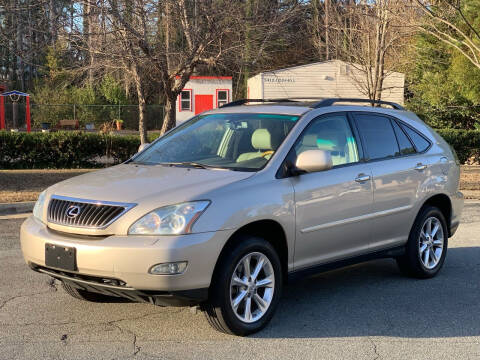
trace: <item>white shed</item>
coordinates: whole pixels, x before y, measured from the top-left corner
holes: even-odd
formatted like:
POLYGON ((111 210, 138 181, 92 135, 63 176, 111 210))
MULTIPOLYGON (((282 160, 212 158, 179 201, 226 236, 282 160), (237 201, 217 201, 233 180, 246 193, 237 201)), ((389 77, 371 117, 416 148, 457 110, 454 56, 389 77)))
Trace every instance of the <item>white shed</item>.
MULTIPOLYGON (((337 60, 320 62, 260 73, 248 79, 248 98, 255 99, 294 98, 310 97, 331 98, 368 98, 361 90, 360 84, 365 74, 359 70, 361 66, 337 60)), ((405 75, 397 72, 391 72, 386 77, 383 85, 382 100, 395 102, 400 104, 404 104, 404 89, 405 75)))
POLYGON ((231 101, 232 93, 232 77, 228 76, 191 76, 177 100, 176 114, 177 124, 189 119, 194 115, 204 111, 220 107, 222 105, 231 101))

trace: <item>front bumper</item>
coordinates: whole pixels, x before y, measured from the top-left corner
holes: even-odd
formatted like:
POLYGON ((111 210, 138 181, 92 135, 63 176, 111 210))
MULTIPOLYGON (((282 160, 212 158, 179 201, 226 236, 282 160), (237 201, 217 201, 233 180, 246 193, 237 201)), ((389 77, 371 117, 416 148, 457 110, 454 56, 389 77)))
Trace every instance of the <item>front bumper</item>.
POLYGON ((188 290, 169 291, 147 290, 138 290, 122 284, 116 279, 97 277, 74 273, 40 266, 30 263, 32 270, 48 275, 61 281, 75 288, 86 291, 113 297, 118 297, 127 299, 137 302, 146 302, 160 306, 190 306, 199 304, 208 298, 208 288, 188 290))
MULTIPOLYGON (((31 216, 22 225, 20 235, 21 247, 25 260, 30 266, 38 271, 56 273, 55 277, 80 284, 79 279, 63 279, 58 275, 73 277, 70 275, 87 276, 103 279, 113 279, 115 284, 122 284, 123 289, 116 290, 140 291, 148 294, 153 291, 170 293, 187 290, 204 289, 209 287, 215 265, 222 248, 230 236, 232 231, 222 231, 174 236, 115 236, 101 237, 83 236, 59 232, 51 230, 44 224, 31 216), (76 263, 79 271, 71 272, 66 272, 61 269, 50 269, 45 266, 45 243, 76 248, 76 263), (188 266, 184 273, 176 275, 154 275, 147 273, 151 266, 156 264, 177 261, 188 261, 188 266)), ((90 286, 98 287, 94 280, 94 284, 82 284, 90 286)))

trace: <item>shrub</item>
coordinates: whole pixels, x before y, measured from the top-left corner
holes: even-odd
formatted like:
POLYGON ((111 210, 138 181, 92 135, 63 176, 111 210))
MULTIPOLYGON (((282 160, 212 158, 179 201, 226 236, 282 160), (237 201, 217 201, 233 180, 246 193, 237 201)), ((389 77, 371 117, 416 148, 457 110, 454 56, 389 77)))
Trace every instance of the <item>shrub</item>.
MULTIPOLYGON (((140 143, 139 137, 134 135, 128 136, 105 135, 96 133, 85 133, 76 131, 45 133, 12 133, 0 130, 0 169, 57 168, 77 168, 100 167, 123 162, 136 153, 140 143)), ((476 161, 480 161, 480 130, 437 129, 438 133, 455 149, 461 162, 464 163, 473 157, 476 161)), ((149 135, 149 141, 153 141, 158 135, 149 135)))
POLYGON ((451 129, 437 129, 436 131, 454 148, 456 152, 461 163, 463 164, 473 157, 477 163, 480 159, 480 130, 473 130, 451 129))
MULTIPOLYGON (((78 168, 101 167, 115 163, 121 163, 135 154, 140 144, 139 136, 120 136, 78 132, 71 131, 67 132, 41 133, 12 133, 0 130, 0 169, 31 168, 78 168)), ((152 141, 155 136, 150 136, 152 141)))

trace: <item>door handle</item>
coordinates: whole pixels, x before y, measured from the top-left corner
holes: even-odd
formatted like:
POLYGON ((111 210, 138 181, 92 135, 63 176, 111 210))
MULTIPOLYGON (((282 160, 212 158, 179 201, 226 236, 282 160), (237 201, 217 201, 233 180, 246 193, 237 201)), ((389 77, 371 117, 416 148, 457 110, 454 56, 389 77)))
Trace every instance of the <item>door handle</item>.
POLYGON ((427 165, 420 163, 418 163, 415 167, 414 169, 418 171, 422 171, 426 169, 427 167, 427 165))
POLYGON ((365 182, 370 180, 370 175, 363 174, 359 174, 355 179, 356 182, 361 183, 365 182))

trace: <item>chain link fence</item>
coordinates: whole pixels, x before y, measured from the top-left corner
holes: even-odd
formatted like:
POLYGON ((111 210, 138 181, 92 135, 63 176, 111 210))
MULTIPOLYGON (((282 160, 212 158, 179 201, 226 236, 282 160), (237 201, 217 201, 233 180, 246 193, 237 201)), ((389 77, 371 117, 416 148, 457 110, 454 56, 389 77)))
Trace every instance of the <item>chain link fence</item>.
MULTIPOLYGON (((52 129, 58 128, 61 120, 71 120, 78 121, 79 129, 93 129, 98 130, 106 123, 111 123, 117 120, 123 120, 123 129, 128 130, 138 130, 139 114, 138 105, 90 105, 68 104, 31 104, 31 123, 34 130, 42 128, 42 124, 49 124, 48 127, 52 129)), ((5 102, 5 121, 6 129, 16 128, 21 129, 26 129, 26 122, 25 118, 26 110, 26 106, 25 102, 19 102, 15 104, 9 102, 5 102)), ((164 105, 146 105, 146 122, 148 130, 160 130, 163 122, 164 110, 164 105)))

